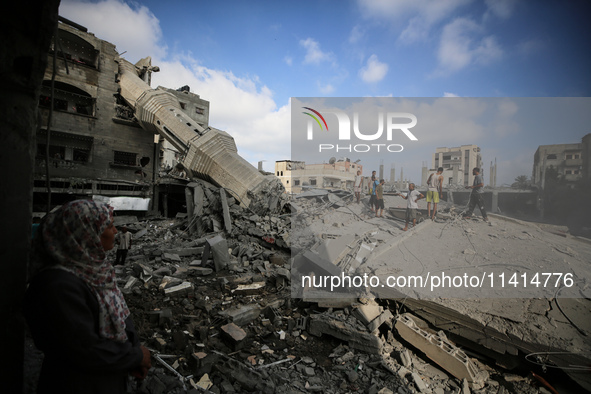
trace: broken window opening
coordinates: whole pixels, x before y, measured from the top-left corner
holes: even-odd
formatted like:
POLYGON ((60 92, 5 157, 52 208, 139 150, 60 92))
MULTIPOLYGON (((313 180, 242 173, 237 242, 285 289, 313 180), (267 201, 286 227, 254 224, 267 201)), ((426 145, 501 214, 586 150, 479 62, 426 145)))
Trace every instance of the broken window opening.
MULTIPOLYGON (((90 95, 84 91, 72 85, 63 82, 55 81, 54 84, 54 110, 64 112, 70 112, 90 116, 94 116, 95 99, 90 95)), ((39 101, 39 106, 43 108, 50 108, 51 104, 51 81, 45 80, 42 85, 39 101)))
POLYGON ((114 164, 119 164, 133 166, 137 166, 137 154, 135 153, 119 151, 114 151, 114 164))
MULTIPOLYGON (((58 47, 57 55, 61 58, 67 59, 70 63, 82 65, 94 68, 98 68, 98 56, 99 52, 92 44, 80 37, 74 34, 64 30, 60 30, 59 37, 60 44, 58 47)), ((53 39, 50 48, 50 54, 55 51, 53 39)))
POLYGON ((200 115, 204 114, 204 109, 198 107, 197 106, 195 110, 196 114, 200 114, 200 115))

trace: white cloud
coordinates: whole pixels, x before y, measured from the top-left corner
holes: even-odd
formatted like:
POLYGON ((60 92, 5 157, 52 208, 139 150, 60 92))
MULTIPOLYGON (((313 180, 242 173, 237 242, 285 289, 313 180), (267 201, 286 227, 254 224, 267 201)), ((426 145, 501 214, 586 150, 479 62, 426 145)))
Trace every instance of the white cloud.
POLYGON ((290 158, 290 117, 289 102, 279 108, 274 100, 271 90, 261 82, 257 76, 237 76, 230 71, 215 70, 201 65, 199 60, 187 55, 169 56, 166 47, 161 41, 162 37, 159 20, 144 6, 130 5, 118 0, 105 0, 98 3, 92 3, 63 0, 60 7, 60 15, 87 27, 99 38, 115 44, 120 52, 128 50, 124 57, 133 62, 147 56, 153 56, 152 64, 160 67, 161 72, 152 74, 152 87, 161 86, 173 88, 189 85, 192 92, 199 94, 201 98, 210 102, 210 125, 227 132, 235 139, 239 154, 254 165, 260 160, 266 160, 265 170, 273 171, 275 161, 290 158))
POLYGON ((373 54, 368 59, 366 66, 365 66, 359 70, 359 75, 363 81, 369 83, 373 83, 381 81, 386 75, 388 71, 388 65, 379 61, 377 55, 373 54))
POLYGON ((333 93, 335 89, 333 85, 331 84, 322 85, 318 84, 318 88, 321 93, 327 95, 328 95, 333 93))
POLYGON ((305 40, 300 40, 299 45, 306 49, 306 54, 304 60, 304 64, 318 64, 326 61, 330 61, 333 57, 331 53, 324 52, 320 49, 320 45, 317 41, 312 38, 308 38, 305 40))
POLYGON ((272 92, 265 86, 261 84, 257 77, 238 77, 231 72, 211 69, 200 65, 193 59, 189 65, 185 65, 187 61, 175 60, 158 64, 162 71, 152 75, 153 85, 159 85, 176 88, 185 85, 189 85, 192 92, 199 94, 201 98, 210 102, 210 126, 229 132, 235 140, 240 154, 253 163, 259 160, 265 159, 273 161, 288 158, 290 153, 290 116, 288 103, 279 109, 272 97, 272 92))
POLYGON ((460 97, 460 96, 454 93, 448 92, 444 92, 443 98, 444 97, 460 97))
POLYGON ((86 27, 99 38, 115 44, 119 53, 126 52, 124 57, 134 63, 147 56, 162 57, 166 55, 167 49, 165 45, 161 43, 162 35, 159 21, 148 8, 135 2, 128 4, 118 0, 105 0, 95 3, 69 0, 65 0, 60 3, 59 14, 86 27))
POLYGON ((286 56, 285 55, 284 60, 287 65, 292 66, 293 62, 293 58, 290 56, 286 56))
POLYGON ((436 0, 425 0, 421 1, 411 0, 358 0, 357 2, 361 10, 363 15, 367 18, 390 22, 393 25, 408 21, 406 26, 400 35, 400 41, 404 43, 411 43, 426 39, 431 28, 437 23, 449 17, 461 7, 470 2, 472 0, 448 0, 444 1, 436 0))
POLYGON ((475 37, 481 32, 481 28, 474 21, 464 18, 458 18, 444 27, 441 37, 438 53, 438 59, 441 72, 454 72, 473 64, 488 64, 502 57, 503 52, 493 36, 489 36, 479 39, 475 37))
POLYGON ((514 0, 485 0, 486 5, 488 9, 485 14, 485 18, 492 14, 497 17, 504 19, 511 17, 518 1, 514 0))
POLYGON ((352 28, 352 29, 348 39, 349 43, 354 44, 359 42, 364 38, 365 34, 365 32, 363 28, 358 25, 357 25, 352 28))

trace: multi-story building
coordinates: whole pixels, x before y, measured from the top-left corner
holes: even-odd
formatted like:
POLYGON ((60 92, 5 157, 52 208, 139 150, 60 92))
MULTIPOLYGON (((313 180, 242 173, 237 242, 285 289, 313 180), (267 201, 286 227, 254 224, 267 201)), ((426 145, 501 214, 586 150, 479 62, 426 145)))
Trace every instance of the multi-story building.
POLYGON ((458 185, 467 186, 473 183, 474 177, 471 170, 476 167, 480 168, 482 173, 482 158, 480 152, 480 148, 476 145, 461 145, 463 146, 450 148, 443 147, 437 148, 432 157, 432 169, 436 169, 440 167, 444 167, 444 177, 446 185, 458 185))
MULTIPOLYGON (((81 26, 65 20, 58 25, 58 46, 51 45, 39 103, 40 112, 42 117, 37 135, 37 148, 34 175, 34 211, 45 211, 49 198, 53 207, 73 199, 100 196, 104 198, 127 197, 132 201, 132 210, 139 206, 139 210, 154 209, 173 214, 182 208, 185 183, 173 172, 180 154, 166 141, 157 134, 143 129, 136 120, 134 112, 120 96, 118 53, 114 45, 98 38, 81 26), (168 199, 168 194, 178 194, 177 198, 168 199), (178 206, 167 208, 176 201, 181 201, 178 206), (136 200, 141 200, 142 204, 135 204, 136 200), (47 191, 51 186, 51 196, 47 191)), ((204 128, 208 128, 209 114, 209 103, 190 91, 189 86, 177 90, 158 87, 178 97, 183 112, 204 128)), ((149 56, 135 64, 142 79, 150 85, 151 72, 159 70, 152 66, 149 56)))
POLYGON ((337 189, 352 189, 355 177, 358 170, 362 170, 362 165, 355 163, 351 163, 349 159, 341 159, 339 160, 332 158, 329 163, 323 164, 307 164, 301 161, 293 161, 289 160, 277 161, 275 165, 275 174, 281 181, 287 193, 292 193, 296 194, 301 192, 304 186, 308 186, 316 188, 337 189))
POLYGON ((584 136, 581 143, 545 145, 539 146, 534 156, 534 162, 532 174, 532 184, 538 185, 543 187, 546 170, 552 167, 562 179, 570 183, 574 183, 591 177, 591 166, 590 162, 591 156, 591 133, 584 136))

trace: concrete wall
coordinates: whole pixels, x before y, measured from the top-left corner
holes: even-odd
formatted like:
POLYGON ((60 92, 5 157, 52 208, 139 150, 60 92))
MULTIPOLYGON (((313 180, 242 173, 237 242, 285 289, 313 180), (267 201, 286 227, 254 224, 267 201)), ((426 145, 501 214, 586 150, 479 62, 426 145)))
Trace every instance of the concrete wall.
POLYGON ((0 14, 0 21, 2 25, 0 53, 0 73, 3 77, 0 93, 0 114, 3 124, 0 140, 1 147, 0 158, 7 166, 3 177, 0 198, 4 222, 0 244, 0 332, 3 344, 0 362, 0 377, 3 393, 22 393, 23 387, 24 321, 22 317, 21 304, 25 289, 27 265, 30 245, 32 215, 31 211, 34 153, 34 137, 38 118, 37 107, 41 83, 47 60, 47 52, 57 19, 59 0, 35 0, 28 2, 13 2, 10 8, 0 14))

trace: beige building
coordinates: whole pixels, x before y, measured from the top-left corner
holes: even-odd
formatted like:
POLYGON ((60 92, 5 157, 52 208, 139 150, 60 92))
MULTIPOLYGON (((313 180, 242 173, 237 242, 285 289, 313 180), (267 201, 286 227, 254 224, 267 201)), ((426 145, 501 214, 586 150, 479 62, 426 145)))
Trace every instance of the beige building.
POLYGON ((352 189, 355 177, 358 170, 362 170, 362 165, 356 163, 352 163, 347 159, 336 160, 331 158, 330 163, 322 164, 307 164, 301 161, 293 161, 287 160, 281 161, 277 161, 275 165, 275 174, 281 181, 287 193, 297 194, 301 192, 303 187, 307 186, 315 188, 334 189, 352 189))
POLYGON ((444 185, 458 185, 467 186, 473 183, 474 177, 471 170, 476 167, 480 168, 482 173, 482 158, 480 152, 480 148, 476 145, 461 145, 463 146, 449 148, 443 147, 437 148, 432 157, 432 171, 440 167, 444 167, 444 185))
POLYGON ((588 134, 582 138, 582 143, 545 145, 539 146, 534 156, 534 164, 532 174, 532 184, 543 186, 545 174, 546 170, 551 167, 557 170, 559 175, 568 182, 577 182, 585 179, 589 179, 589 163, 591 134, 588 134))

